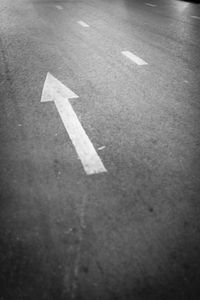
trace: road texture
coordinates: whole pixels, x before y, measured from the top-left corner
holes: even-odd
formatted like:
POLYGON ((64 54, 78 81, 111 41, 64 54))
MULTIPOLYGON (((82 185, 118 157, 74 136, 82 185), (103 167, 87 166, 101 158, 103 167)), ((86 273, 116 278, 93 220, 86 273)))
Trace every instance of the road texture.
POLYGON ((200 4, 173 0, 62 0, 0 0, 0 254, 0 300, 7 300, 191 300, 200 300, 200 97, 200 4), (41 102, 42 92, 48 73, 80 97, 76 99, 67 99, 90 140, 106 171, 90 175, 86 173, 80 158, 65 127, 54 102, 41 102))

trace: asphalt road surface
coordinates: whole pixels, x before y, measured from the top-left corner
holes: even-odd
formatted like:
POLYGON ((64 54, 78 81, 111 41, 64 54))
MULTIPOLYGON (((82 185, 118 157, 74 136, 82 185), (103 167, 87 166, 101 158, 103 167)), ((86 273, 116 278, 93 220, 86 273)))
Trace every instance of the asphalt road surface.
POLYGON ((0 0, 0 286, 0 300, 200 300, 200 3, 171 0, 0 0))

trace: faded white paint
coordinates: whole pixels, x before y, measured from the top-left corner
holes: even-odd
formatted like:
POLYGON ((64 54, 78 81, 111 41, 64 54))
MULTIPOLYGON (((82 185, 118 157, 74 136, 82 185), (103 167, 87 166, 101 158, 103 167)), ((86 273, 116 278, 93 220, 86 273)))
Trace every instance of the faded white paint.
POLYGON ((198 16, 192 16, 190 17, 196 19, 200 20, 200 17, 198 16))
POLYGON ((127 51, 122 51, 121 53, 132 61, 138 65, 146 65, 149 64, 142 59, 132 53, 133 52, 127 51))
POLYGON ((157 5, 150 3, 145 3, 146 5, 151 7, 155 7, 157 5))
POLYGON ((56 5, 56 8, 59 10, 63 10, 63 7, 59 5, 56 5))
POLYGON ((90 27, 88 24, 83 21, 78 21, 77 23, 83 27, 88 28, 86 27, 90 27))

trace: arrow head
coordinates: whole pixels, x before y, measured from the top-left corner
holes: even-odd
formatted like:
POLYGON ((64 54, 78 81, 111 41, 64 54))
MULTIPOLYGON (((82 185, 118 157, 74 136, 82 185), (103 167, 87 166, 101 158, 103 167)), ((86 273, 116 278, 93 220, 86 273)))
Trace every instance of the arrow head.
POLYGON ((41 99, 41 102, 55 101, 54 100, 57 94, 63 97, 64 98, 70 99, 71 98, 78 98, 79 96, 77 95, 67 87, 58 80, 52 75, 49 73, 48 72, 44 83, 41 99))

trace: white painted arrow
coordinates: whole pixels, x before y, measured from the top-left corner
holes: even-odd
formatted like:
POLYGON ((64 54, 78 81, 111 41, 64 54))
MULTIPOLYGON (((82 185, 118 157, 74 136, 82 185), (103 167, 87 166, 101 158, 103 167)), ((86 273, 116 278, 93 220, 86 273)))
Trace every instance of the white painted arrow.
POLYGON ((45 81, 42 93, 41 102, 54 101, 54 102, 66 129, 72 142, 81 161, 84 169, 87 175, 98 173, 107 172, 103 164, 94 147, 80 123, 68 99, 73 98, 78 98, 78 96, 49 73, 48 73, 45 81))

